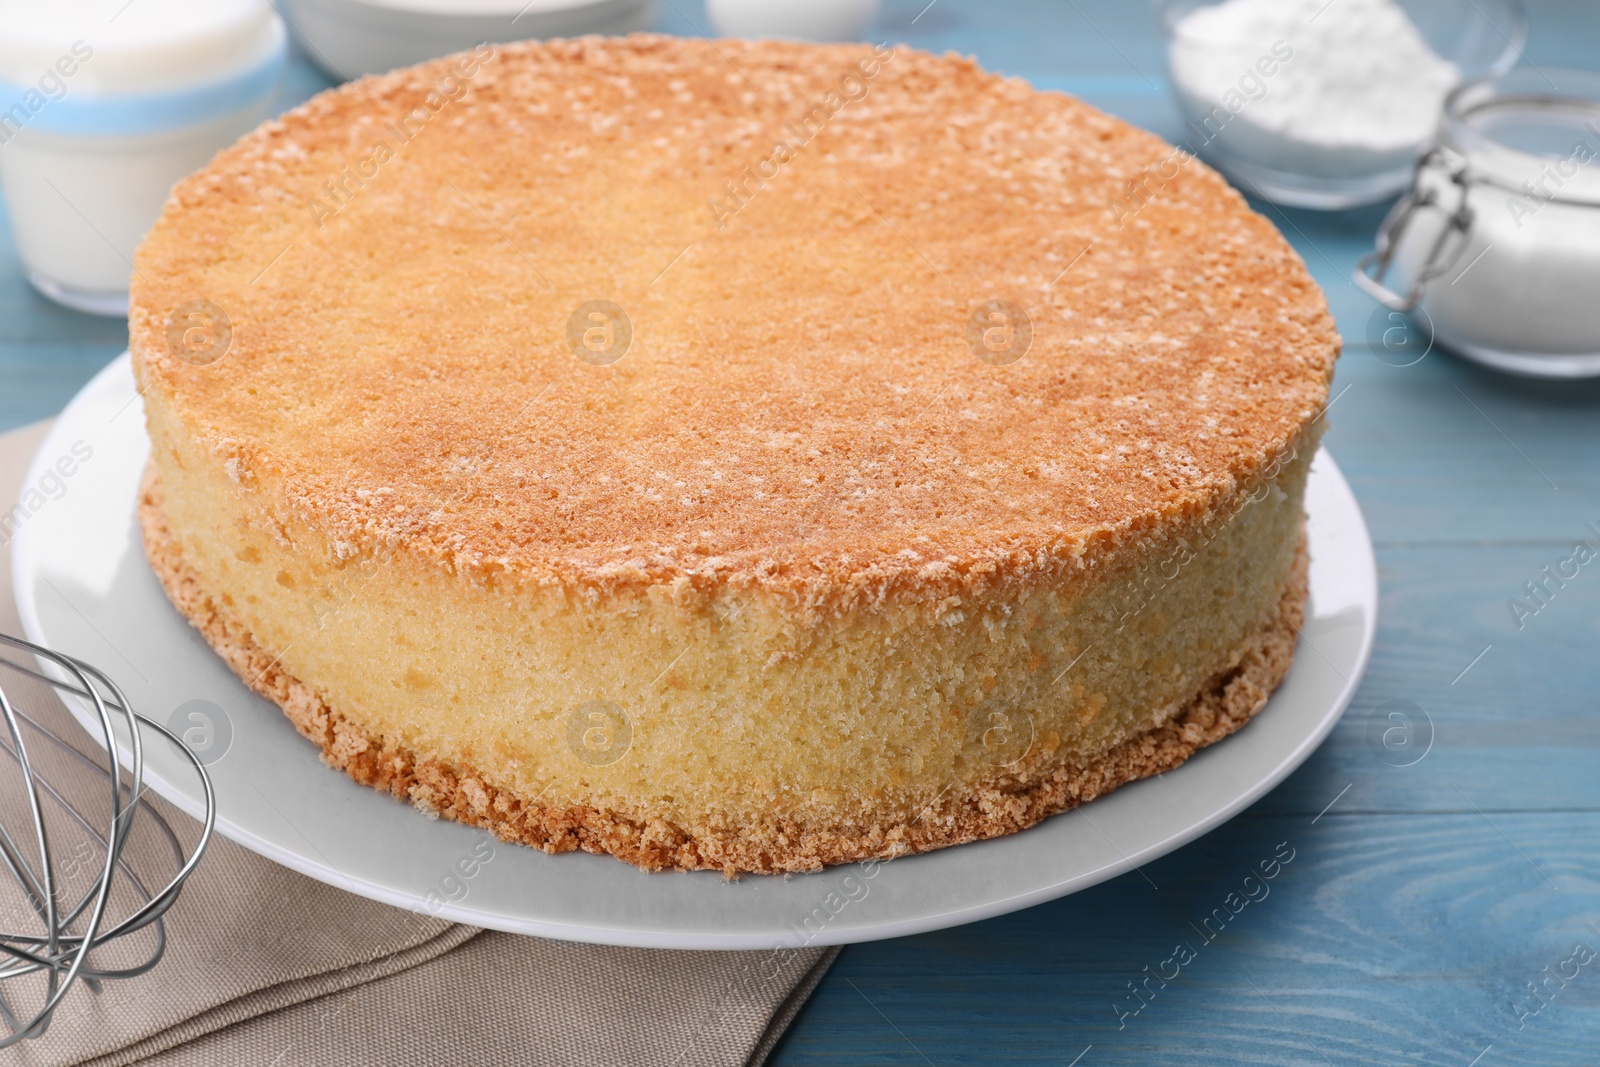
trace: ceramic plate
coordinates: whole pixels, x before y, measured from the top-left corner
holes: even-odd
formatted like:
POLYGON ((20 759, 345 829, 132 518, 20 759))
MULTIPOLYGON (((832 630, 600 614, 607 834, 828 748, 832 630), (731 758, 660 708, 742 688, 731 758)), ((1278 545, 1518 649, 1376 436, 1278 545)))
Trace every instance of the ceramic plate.
MULTIPOLYGON (((1229 819, 1281 781, 1317 747, 1349 702, 1368 660, 1376 625, 1376 569, 1369 535, 1350 488, 1326 451, 1316 456, 1308 492, 1312 604, 1291 673, 1256 722, 1165 775, 1136 783, 1014 836, 955 847, 865 868, 847 865, 808 875, 727 879, 713 872, 647 874, 611 857, 575 853, 553 856, 496 841, 483 831, 432 819, 323 765, 275 706, 249 692, 169 604, 144 559, 134 517, 137 487, 148 449, 140 404, 125 355, 100 373, 68 406, 43 444, 25 484, 34 490, 14 542, 14 576, 23 626, 31 639, 94 663, 116 678, 143 714, 178 726, 207 760, 217 790, 219 831, 246 847, 311 877, 373 899, 478 926, 561 939, 633 946, 731 949, 846 943, 904 935, 976 921, 1073 893, 1147 863, 1229 819)), ((146 746, 150 785, 186 812, 197 813, 198 785, 169 744, 146 746)))

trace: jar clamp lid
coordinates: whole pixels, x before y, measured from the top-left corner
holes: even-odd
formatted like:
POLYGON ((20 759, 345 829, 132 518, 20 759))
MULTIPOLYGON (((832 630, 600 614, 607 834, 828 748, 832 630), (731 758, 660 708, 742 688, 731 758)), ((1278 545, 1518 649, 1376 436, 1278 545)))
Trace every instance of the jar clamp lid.
POLYGON ((1600 175, 1564 169, 1575 157, 1561 158, 1555 146, 1580 127, 1596 139, 1582 162, 1600 156, 1600 77, 1590 72, 1524 70, 1462 84, 1447 99, 1435 141, 1420 154, 1414 186, 1395 204, 1378 228, 1374 251, 1359 259, 1352 276, 1359 288, 1392 310, 1409 311, 1418 305, 1428 283, 1450 272, 1466 248, 1475 219, 1468 195, 1475 186, 1493 186, 1532 203, 1530 211, 1551 202, 1600 208, 1600 175), (1444 220, 1405 293, 1396 292, 1384 280, 1409 225, 1424 211, 1440 212, 1444 220), (1563 92, 1551 79, 1552 73, 1567 89, 1563 92))
POLYGON ((1467 188, 1475 179, 1469 171, 1465 160, 1441 145, 1434 145, 1423 152, 1418 161, 1418 174, 1436 166, 1445 172, 1455 195, 1454 203, 1447 205, 1441 192, 1418 182, 1393 206, 1379 227, 1374 250, 1359 259, 1351 275, 1357 286, 1384 306, 1397 311, 1410 311, 1420 302, 1425 284, 1450 270, 1466 246, 1465 238, 1473 223, 1473 211, 1467 200, 1467 188), (1445 225, 1441 227, 1416 276, 1404 294, 1394 291, 1384 280, 1409 223, 1423 210, 1437 210, 1445 215, 1445 225))

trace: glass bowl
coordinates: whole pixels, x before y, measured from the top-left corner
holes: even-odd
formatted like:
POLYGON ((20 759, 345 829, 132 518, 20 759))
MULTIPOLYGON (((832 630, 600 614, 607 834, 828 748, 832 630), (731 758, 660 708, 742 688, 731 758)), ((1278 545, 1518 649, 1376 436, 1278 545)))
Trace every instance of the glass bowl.
MULTIPOLYGON (((1205 37, 1184 22, 1188 15, 1226 0, 1157 0, 1165 41, 1169 81, 1185 122, 1189 145, 1247 192, 1280 204, 1329 210, 1380 202, 1398 194, 1410 186, 1418 153, 1433 134, 1439 114, 1425 98, 1415 97, 1411 106, 1427 109, 1426 116, 1414 116, 1412 135, 1363 127, 1358 105, 1328 103, 1324 109, 1325 128, 1346 127, 1331 135, 1309 136, 1306 122, 1290 119, 1296 112, 1294 96, 1316 90, 1304 75, 1285 81, 1290 65, 1314 63, 1314 54, 1293 40, 1247 44, 1205 37)), ((1433 52, 1456 66, 1456 79, 1438 93, 1440 106, 1449 86, 1509 71, 1521 55, 1528 31, 1527 15, 1520 0, 1396 0, 1433 52)), ((1398 94, 1383 98, 1384 109, 1404 106, 1398 94)), ((1337 0, 1330 0, 1310 21, 1317 19, 1337 0)))

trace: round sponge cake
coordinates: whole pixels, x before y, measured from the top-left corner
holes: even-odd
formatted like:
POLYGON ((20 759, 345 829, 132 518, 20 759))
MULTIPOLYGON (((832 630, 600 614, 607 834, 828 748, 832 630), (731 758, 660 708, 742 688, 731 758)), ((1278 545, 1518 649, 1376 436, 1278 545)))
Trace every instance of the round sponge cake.
POLYGON ((694 41, 643 35, 490 47, 338 88, 261 127, 178 187, 137 257, 129 327, 153 450, 141 510, 148 556, 174 602, 249 684, 278 703, 334 766, 432 811, 550 851, 603 850, 645 866, 777 872, 913 851, 1014 831, 1134 778, 1166 769, 1250 719, 1288 668, 1304 601, 1303 488, 1339 343, 1323 298, 1282 236, 1202 163, 1073 99, 906 48, 694 41))

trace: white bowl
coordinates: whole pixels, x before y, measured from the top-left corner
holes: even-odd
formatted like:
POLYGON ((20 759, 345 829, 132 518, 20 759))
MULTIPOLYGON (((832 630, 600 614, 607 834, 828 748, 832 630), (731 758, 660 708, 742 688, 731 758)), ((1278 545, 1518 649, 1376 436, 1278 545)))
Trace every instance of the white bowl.
POLYGON ((880 7, 880 0, 706 0, 706 14, 713 28, 721 35, 746 38, 777 38, 816 41, 843 41, 859 39, 875 21, 880 7))
POLYGON ((332 77, 342 80, 383 72, 467 49, 484 42, 501 43, 532 38, 570 37, 593 33, 620 34, 651 28, 656 20, 659 0, 277 0, 277 6, 312 60, 332 77))

